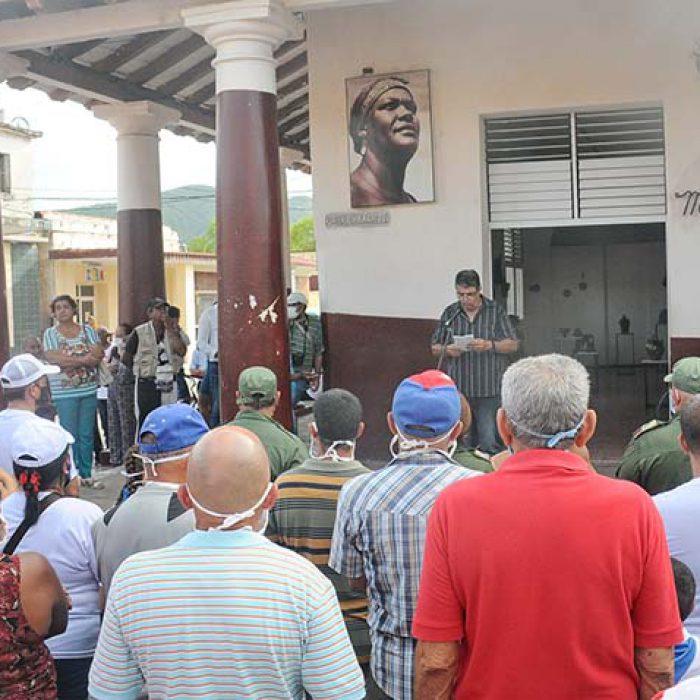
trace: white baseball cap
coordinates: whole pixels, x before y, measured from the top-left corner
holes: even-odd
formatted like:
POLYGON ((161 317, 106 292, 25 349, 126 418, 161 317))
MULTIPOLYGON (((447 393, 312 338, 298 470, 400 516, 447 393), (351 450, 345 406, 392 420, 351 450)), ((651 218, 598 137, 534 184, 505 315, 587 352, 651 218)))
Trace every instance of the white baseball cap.
POLYGON ((288 305, 302 304, 306 306, 308 303, 307 297, 301 292, 293 292, 288 296, 287 301, 288 305))
POLYGON ((0 371, 0 385, 4 388, 12 389, 17 388, 22 388, 33 384, 43 376, 53 375, 61 372, 60 367, 44 363, 29 353, 25 353, 15 356, 5 363, 0 371))
POLYGON ((51 464, 61 456, 74 441, 73 436, 61 426, 46 419, 39 419, 18 428, 13 434, 11 441, 11 450, 13 463, 25 468, 40 468, 51 464))

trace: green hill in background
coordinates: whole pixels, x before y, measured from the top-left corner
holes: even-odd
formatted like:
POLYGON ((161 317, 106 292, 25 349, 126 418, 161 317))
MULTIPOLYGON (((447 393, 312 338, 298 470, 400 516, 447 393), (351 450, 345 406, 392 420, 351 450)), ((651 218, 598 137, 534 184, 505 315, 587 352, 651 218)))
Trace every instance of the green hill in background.
MULTIPOLYGON (((163 223, 177 232, 183 242, 187 243, 194 238, 206 233, 215 216, 215 191, 213 187, 204 185, 189 185, 162 192, 162 209, 163 223)), ((310 196, 301 195, 289 197, 289 210, 290 224, 312 213, 312 200, 310 196)), ((116 201, 84 207, 70 209, 70 213, 116 219, 116 201)))

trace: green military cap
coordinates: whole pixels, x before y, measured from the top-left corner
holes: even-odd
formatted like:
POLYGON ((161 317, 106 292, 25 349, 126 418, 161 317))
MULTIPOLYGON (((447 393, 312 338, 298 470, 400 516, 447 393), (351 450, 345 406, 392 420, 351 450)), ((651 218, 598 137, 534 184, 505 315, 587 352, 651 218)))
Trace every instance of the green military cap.
POLYGON ((277 380, 276 376, 270 369, 260 366, 254 366, 246 369, 239 375, 238 388, 240 396, 238 402, 244 405, 253 403, 258 400, 269 401, 274 400, 277 390, 277 380))
POLYGON ((700 394, 700 357, 687 357, 680 360, 674 365, 672 373, 668 374, 664 379, 665 383, 670 383, 674 388, 692 394, 700 394))

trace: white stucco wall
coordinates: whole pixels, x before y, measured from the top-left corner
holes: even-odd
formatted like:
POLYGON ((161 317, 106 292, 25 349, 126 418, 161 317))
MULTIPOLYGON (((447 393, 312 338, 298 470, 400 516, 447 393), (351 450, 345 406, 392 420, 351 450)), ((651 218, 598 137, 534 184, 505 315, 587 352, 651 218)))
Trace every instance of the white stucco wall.
POLYGON ((700 4, 695 0, 677 0, 671 4, 654 0, 468 0, 402 0, 379 5, 313 12, 308 14, 311 100, 312 159, 314 166, 314 198, 322 305, 324 312, 433 319, 453 297, 452 278, 458 268, 475 267, 482 271, 488 289, 490 268, 484 197, 481 117, 508 112, 647 104, 663 104, 666 122, 668 202, 667 235, 668 246, 670 335, 700 336, 700 316, 697 312, 697 261, 700 250, 700 217, 682 218, 682 204, 672 196, 675 191, 700 188, 700 77, 692 54, 700 40, 700 4), (426 68, 431 69, 436 204, 393 207, 391 227, 371 229, 324 229, 326 213, 350 210, 348 177, 344 79, 360 74, 366 65, 379 73, 426 68))
POLYGON ((10 178, 11 194, 3 194, 3 212, 4 216, 17 217, 28 216, 32 213, 31 200, 33 189, 33 164, 31 144, 32 140, 28 136, 8 130, 0 129, 0 153, 9 154, 10 158, 10 178))

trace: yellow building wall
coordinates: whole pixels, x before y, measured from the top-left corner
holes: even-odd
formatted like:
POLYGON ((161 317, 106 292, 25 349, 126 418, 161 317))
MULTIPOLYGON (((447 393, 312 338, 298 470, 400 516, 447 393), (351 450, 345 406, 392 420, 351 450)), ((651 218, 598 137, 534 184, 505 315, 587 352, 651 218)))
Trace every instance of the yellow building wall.
MULTIPOLYGON (((104 280, 99 282, 86 281, 85 271, 87 266, 85 260, 51 260, 53 271, 53 287, 56 294, 65 294, 76 295, 76 286, 90 285, 94 287, 95 309, 95 316, 97 324, 113 331, 120 322, 118 315, 118 272, 116 260, 110 259, 102 264, 101 268, 104 274, 104 280)), ((194 278, 195 269, 211 271, 216 268, 213 260, 194 264, 183 261, 166 262, 165 275, 167 301, 181 309, 181 326, 190 337, 193 346, 195 341, 196 317, 194 278)))

